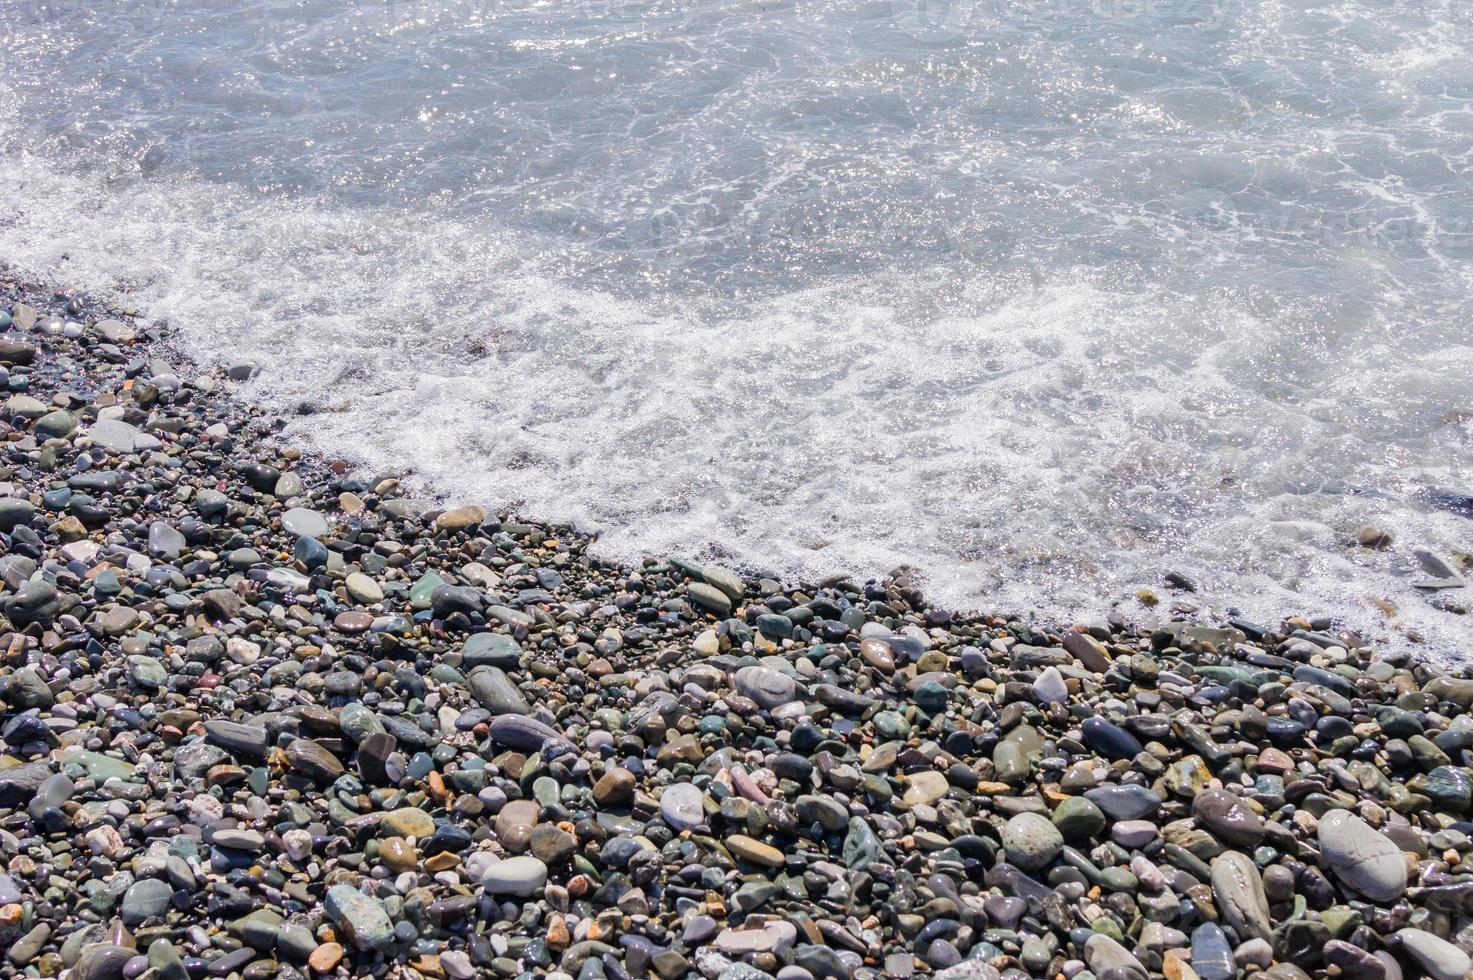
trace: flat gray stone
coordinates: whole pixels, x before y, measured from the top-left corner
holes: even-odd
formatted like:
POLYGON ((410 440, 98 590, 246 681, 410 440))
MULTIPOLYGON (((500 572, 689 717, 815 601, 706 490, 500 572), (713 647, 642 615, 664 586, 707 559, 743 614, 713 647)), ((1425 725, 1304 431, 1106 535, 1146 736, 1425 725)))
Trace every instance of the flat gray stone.
POLYGON ((306 536, 320 539, 328 534, 329 528, 326 518, 314 510, 299 507, 289 509, 283 513, 281 519, 283 528, 289 533, 295 536, 306 536))
POLYGON ((495 895, 508 895, 518 897, 531 897, 544 887, 547 877, 547 867, 540 859, 524 855, 505 859, 489 866, 482 879, 482 886, 487 893, 495 895))
POLYGON ((769 710, 777 708, 796 700, 797 695, 796 682, 791 678, 775 670, 755 665, 739 669, 734 675, 733 686, 738 693, 754 701, 761 707, 769 710))
POLYGON ((522 649, 515 639, 505 634, 493 633, 479 633, 468 638, 462 649, 462 667, 468 671, 480 666, 492 666, 507 670, 518 668, 522 653, 522 649))
POLYGON ((132 926, 138 925, 151 918, 161 918, 168 908, 172 890, 169 884, 161 879, 147 878, 135 882, 124 895, 119 907, 119 913, 125 924, 132 926))
POLYGON ((502 669, 492 666, 483 666, 473 669, 468 677, 468 684, 472 693, 484 708, 496 715, 527 715, 531 713, 531 708, 517 687, 502 669))
POLYGON ((1390 903, 1405 893, 1408 873, 1407 862, 1396 844, 1353 813, 1343 810, 1332 810, 1321 818, 1318 830, 1318 840, 1321 852, 1336 875, 1346 884, 1372 901, 1390 903))
POLYGON ((0 498, 0 531, 9 532, 17 526, 30 524, 35 514, 35 507, 27 500, 15 497, 0 498))
POLYGON ((1085 959, 1091 971, 1097 976, 1107 975, 1107 971, 1113 971, 1109 975, 1119 977, 1133 976, 1143 980, 1150 975, 1138 959, 1117 941, 1103 934, 1097 934, 1089 938, 1085 943, 1084 952, 1085 959))
POLYGON ((688 594, 694 603, 703 609, 721 615, 727 615, 732 610, 732 601, 725 592, 714 586, 701 582, 692 582, 687 585, 688 594))
POLYGON ((136 337, 136 329, 130 325, 115 319, 105 319, 96 323, 94 330, 109 343, 120 344, 131 343, 136 337))
POLYGON ((1413 928, 1404 928, 1394 933, 1404 949, 1418 963, 1432 980, 1464 980, 1473 968, 1473 959, 1459 947, 1429 932, 1413 928))
POLYGON ((1050 819, 1038 813, 1022 813, 1010 818, 1003 828, 1000 835, 1009 861, 1025 871, 1036 871, 1045 867, 1057 857, 1064 845, 1064 839, 1061 833, 1050 819))
POLYGON ((93 423, 84 433, 96 443, 114 451, 125 453, 133 453, 153 450, 161 447, 161 442, 155 437, 143 432, 133 425, 114 419, 104 419, 93 423))
POLYGON ((690 783, 675 783, 666 788, 660 798, 661 816, 670 827, 678 832, 695 828, 705 822, 704 805, 704 791, 690 783))
POLYGON ((1242 852, 1226 851, 1211 862, 1211 885, 1216 902, 1223 915, 1223 921, 1234 928, 1241 939, 1255 938, 1267 940, 1271 938, 1271 923, 1269 910, 1261 876, 1251 858, 1242 852))

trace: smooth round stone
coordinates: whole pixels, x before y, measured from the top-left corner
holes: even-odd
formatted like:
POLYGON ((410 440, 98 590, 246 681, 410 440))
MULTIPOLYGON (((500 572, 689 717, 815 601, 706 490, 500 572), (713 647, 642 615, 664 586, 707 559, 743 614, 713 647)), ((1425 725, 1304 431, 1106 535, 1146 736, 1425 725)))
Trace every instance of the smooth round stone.
POLYGON ((301 594, 306 593, 311 585, 308 577, 292 569, 282 568, 273 568, 267 574, 267 582, 275 587, 301 594))
POLYGON ((334 627, 341 632, 349 634, 357 634, 367 632, 372 626, 373 618, 371 614, 357 610, 349 610, 339 613, 334 619, 334 627))
POLYGON ((742 668, 736 672, 733 678, 733 686, 738 693, 752 700, 764 709, 771 710, 792 702, 796 697, 796 682, 786 675, 769 668, 754 665, 742 668))
POLYGON ((1465 980, 1473 966, 1473 959, 1459 947, 1429 932, 1413 928, 1403 928, 1394 933, 1401 946, 1422 968, 1432 980, 1465 980))
POLYGON ((34 622, 48 623, 61 605, 61 595, 56 586, 44 580, 35 579, 24 582, 4 603, 4 608, 7 615, 16 625, 28 624, 34 622))
POLYGON ((732 855, 750 863, 770 868, 781 868, 785 862, 782 852, 776 848, 745 835, 731 835, 725 839, 724 844, 732 855))
POLYGON ((390 761, 397 747, 397 738, 382 731, 367 731, 358 737, 357 766, 360 775, 369 782, 375 784, 383 784, 395 782, 390 777, 390 761))
POLYGON ((887 739, 900 740, 908 737, 911 729, 910 723, 901 713, 894 711, 880 711, 873 717, 872 723, 880 736, 887 739))
POLYGON ((1086 792, 1085 797, 1095 804, 1110 817, 1117 820, 1135 820, 1154 815, 1159 810, 1162 803, 1162 799, 1146 787, 1135 784, 1099 786, 1086 792))
POLYGON ((126 664, 129 677, 133 683, 141 687, 151 689, 160 689, 167 685, 169 678, 168 671, 160 661, 153 657, 142 655, 135 655, 127 658, 126 664))
POLYGON ((283 499, 299 496, 305 488, 304 481, 297 473, 289 471, 280 475, 272 489, 273 496, 283 499))
POLYGON ((1241 852, 1227 851, 1212 860, 1210 867, 1212 893, 1225 924, 1231 926, 1241 939, 1255 938, 1269 939, 1271 934, 1271 918, 1262 878, 1252 859, 1241 852))
POLYGON ((1149 821, 1139 820, 1116 821, 1110 828, 1112 839, 1120 845, 1129 849, 1139 849, 1158 837, 1159 832, 1156 826, 1149 821))
POLYGON ((126 925, 136 926, 150 919, 162 917, 168 908, 172 892, 170 885, 166 881, 155 878, 146 878, 138 881, 128 888, 119 906, 119 913, 126 925))
POLYGON ((1223 930, 1214 923, 1203 923, 1193 931, 1191 939, 1191 965, 1202 980, 1233 980, 1237 972, 1233 951, 1223 930))
POLYGON ((349 595, 356 601, 370 604, 382 601, 384 597, 383 589, 375 580, 360 572, 355 572, 348 575, 345 581, 345 587, 349 595))
POLYGON ((704 804, 705 795, 701 789, 690 783, 676 783, 666 788, 660 798, 661 816, 669 826, 678 832, 692 829, 705 823, 704 804))
POLYGON ((1102 718, 1094 717, 1085 720, 1082 724, 1083 741, 1092 750, 1111 760, 1130 759, 1139 754, 1143 749, 1141 743, 1131 734, 1124 729, 1102 718))
POLYGON ((220 516, 226 513, 229 507, 229 498, 222 492, 211 489, 202 489, 194 496, 194 508, 201 516, 208 517, 220 516))
POLYGON ((322 783, 330 783, 345 771, 342 763, 326 747, 312 739, 298 738, 289 744, 285 751, 286 762, 296 771, 302 773, 322 783))
POLYGON ((264 846, 265 838, 260 832, 249 830, 228 829, 215 832, 211 841, 218 846, 257 854, 264 846))
POLYGON ((1064 845, 1064 838, 1057 827, 1047 818, 1038 813, 1022 813, 1011 818, 1004 826, 1000 835, 1009 862, 1026 871, 1036 871, 1045 867, 1058 856, 1064 845))
POLYGON ((504 804, 498 813, 494 825, 496 835, 506 849, 515 853, 525 850, 528 845, 532 831, 541 817, 541 806, 535 800, 514 800, 504 804))
POLYGON ((1232 845, 1254 847, 1263 840, 1265 833, 1265 819, 1253 811, 1245 800, 1224 790, 1208 789, 1197 794, 1193 800, 1192 813, 1198 824, 1218 838, 1232 845))
MULTIPOLYGON (((754 925, 724 929, 714 939, 713 947, 725 954, 735 956, 769 953, 783 943, 792 944, 796 937, 796 927, 790 922, 780 920, 754 925)), ((751 974, 738 973, 731 980, 756 980, 751 974)))
POLYGON ((702 582, 687 583, 687 590, 690 597, 697 605, 709 612, 724 616, 732 610, 732 600, 721 590, 702 582))
POLYGON ((263 727, 235 722, 222 719, 214 719, 204 723, 207 740, 234 754, 257 758, 265 755, 268 747, 268 734, 263 727))
POLYGON ((306 536, 319 539, 327 535, 330 526, 324 516, 311 509, 298 507, 289 509, 283 513, 281 519, 283 528, 289 533, 298 537, 306 536))
POLYGON ((460 531, 479 524, 486 520, 487 513, 484 508, 473 505, 466 505, 442 512, 436 519, 436 527, 441 530, 460 531))
POLYGON ((512 670, 518 667, 522 653, 522 648, 513 637, 497 633, 478 633, 467 639, 462 649, 462 668, 468 671, 480 666, 491 666, 506 670, 512 670))
POLYGON ((542 889, 546 882, 548 872, 546 864, 534 857, 525 855, 507 858, 490 866, 482 877, 482 886, 487 893, 495 895, 507 895, 517 897, 529 897, 542 889))
POLYGON ((389 837, 379 841, 378 852, 379 860, 394 873, 401 873, 414 870, 418 867, 419 855, 416 849, 401 837, 389 837))
POLYGON ((469 616, 479 612, 482 604, 482 595, 480 591, 470 586, 454 586, 442 584, 433 589, 430 596, 431 609, 436 617, 446 618, 457 613, 469 616))
POLYGON ((869 666, 887 675, 893 674, 896 668, 896 662, 890 645, 883 640, 871 637, 860 640, 859 651, 862 660, 869 666))
POLYGON ((382 832, 388 835, 421 840, 427 839, 435 832, 436 826, 434 820, 423 810, 416 807, 402 807, 386 813, 382 818, 379 827, 382 832))
POLYGON ((492 666, 479 666, 470 672, 467 681, 467 686, 480 704, 495 715, 509 714, 526 715, 531 713, 531 708, 516 685, 502 669, 492 666))
POLYGON ((849 817, 847 809, 837 801, 827 796, 809 794, 798 797, 795 803, 799 819, 804 825, 820 824, 826 831, 835 832, 844 829, 847 825, 849 817))
POLYGON ((78 980, 121 980, 129 963, 137 954, 135 949, 104 943, 96 943, 83 949, 72 970, 72 976, 78 980))
POLYGON ((29 713, 16 716, 4 724, 0 737, 8 746, 19 747, 29 744, 49 741, 53 733, 47 722, 38 716, 29 713))
POLYGON ((333 972, 346 954, 344 949, 338 942, 328 942, 316 947, 308 956, 308 964, 317 974, 325 974, 333 972))
POLYGON ((178 557, 186 546, 187 542, 183 534, 171 525, 162 521, 154 521, 148 527, 148 546, 149 554, 155 557, 171 559, 178 557))
POLYGON ((29 419, 36 419, 47 413, 47 405, 40 400, 28 395, 18 394, 10 396, 6 401, 4 407, 4 414, 8 417, 19 417, 29 419))
POLYGON ((594 785, 592 790, 595 801, 601 806, 605 807, 625 805, 633 799, 637 783, 636 777, 629 770, 619 767, 613 767, 605 772, 594 785))
POLYGON ((943 798, 950 791, 950 785, 945 775, 934 770, 922 770, 909 775, 909 785, 903 797, 903 801, 912 806, 930 806, 943 798))
POLYGON ((1384 903, 1393 902, 1405 892, 1409 868, 1399 846, 1353 813, 1343 810, 1332 810, 1319 820, 1318 841, 1322 854, 1335 874, 1347 885, 1372 901, 1384 903))
POLYGON ((1439 809, 1462 813, 1473 807, 1473 776, 1464 768, 1445 765, 1434 767, 1426 776, 1425 791, 1433 800, 1439 809))
POLYGON ((1101 933, 1095 933, 1084 943, 1084 954, 1086 962, 1096 977, 1144 980, 1149 974, 1140 961, 1115 939, 1101 933))
POLYGON ((445 950, 439 954, 440 965, 451 980, 470 980, 477 975, 477 970, 467 953, 461 950, 445 950))
POLYGON ((429 839, 423 842, 424 852, 429 857, 445 853, 457 854, 464 851, 472 845, 473 839, 467 830, 453 823, 446 822, 439 825, 429 839))
POLYGON ((549 865, 560 865, 567 861, 577 849, 577 840, 573 835, 550 823, 543 823, 534 828, 529 839, 529 847, 532 855, 549 865))
POLYGON ((227 556, 227 562, 235 568, 242 570, 247 570, 262 561, 261 555, 253 548, 241 548, 233 551, 227 556))
POLYGON ((133 425, 114 419, 104 419, 93 423, 84 433, 95 442, 100 445, 120 453, 136 453, 162 448, 159 439, 145 433, 133 425))
POLYGON ((1387 970, 1387 965, 1395 965, 1396 961, 1385 951, 1370 952, 1341 940, 1331 940, 1323 946, 1323 957, 1326 965, 1335 969, 1339 976, 1360 980, 1381 979, 1400 980, 1401 972, 1399 965, 1393 970, 1387 970), (1384 961, 1378 957, 1387 957, 1384 961))
POLYGON ((327 564, 329 557, 328 548, 315 538, 307 536, 303 536, 298 538, 293 548, 293 559, 302 563, 309 570, 320 569, 327 564))
POLYGON ((538 751, 550 743, 559 743, 568 744, 566 738, 551 727, 533 718, 527 716, 507 714, 495 717, 488 722, 489 735, 492 739, 511 748, 532 751, 538 751))
POLYGON ((36 420, 33 424, 34 430, 45 438, 63 438, 75 430, 78 424, 78 419, 73 413, 63 410, 57 410, 49 413, 36 420))
POLYGON ((1056 666, 1048 666, 1033 683, 1032 689, 1036 698, 1042 703, 1065 703, 1068 698, 1068 691, 1064 678, 1056 666))
POLYGON ((1101 809, 1084 797, 1070 797, 1059 804, 1052 813, 1052 822, 1066 840, 1086 840, 1098 836, 1106 829, 1107 820, 1101 809))
MULTIPOLYGON (((33 708, 50 708, 54 702, 54 696, 47 682, 35 668, 25 668, 11 675, 9 686, 5 692, 9 704, 14 708, 22 710, 33 708)), ((47 583, 27 583, 27 587, 34 585, 43 585, 47 583)))

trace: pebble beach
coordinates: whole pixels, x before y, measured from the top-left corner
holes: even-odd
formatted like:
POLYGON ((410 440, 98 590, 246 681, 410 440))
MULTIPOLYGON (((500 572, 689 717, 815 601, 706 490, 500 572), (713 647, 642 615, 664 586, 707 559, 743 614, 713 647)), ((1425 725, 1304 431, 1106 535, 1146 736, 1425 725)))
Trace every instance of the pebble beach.
POLYGON ((1156 600, 1179 615, 1149 629, 1120 617, 1057 626, 935 606, 903 569, 877 580, 780 581, 672 555, 629 566, 599 557, 575 529, 415 497, 396 474, 374 475, 282 442, 281 423, 234 393, 252 366, 196 367, 169 343, 169 329, 129 310, 0 270, 0 659, 0 975, 82 980, 307 977, 845 980, 876 977, 1228 980, 1464 980, 1473 968, 1473 680, 1403 645, 1383 650, 1325 617, 1261 623, 1194 616, 1189 594, 1163 582, 1156 600))

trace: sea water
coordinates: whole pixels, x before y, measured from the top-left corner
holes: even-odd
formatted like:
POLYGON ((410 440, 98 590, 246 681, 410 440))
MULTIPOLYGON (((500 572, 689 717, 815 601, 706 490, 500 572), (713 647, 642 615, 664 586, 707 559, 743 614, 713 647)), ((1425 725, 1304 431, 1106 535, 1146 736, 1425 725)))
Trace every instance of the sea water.
POLYGON ((181 345, 199 360, 259 365, 247 395, 291 417, 291 434, 373 472, 407 473, 423 493, 579 524, 612 556, 705 555, 777 575, 878 574, 908 563, 940 602, 1076 622, 1118 606, 1149 622, 1181 597, 1209 613, 1328 615, 1392 643, 1419 635, 1449 654, 1469 646, 1473 620, 1415 589, 1418 547, 1450 557, 1473 548, 1473 521, 1437 504, 1441 494, 1473 493, 1473 293, 1473 10, 1449 0, 505 0, 8 0, 0 5, 0 259, 97 295, 114 291, 177 328, 181 345), (1352 546, 1365 523, 1395 536, 1385 552, 1352 546), (1197 582, 1196 595, 1176 596, 1162 582, 1169 571, 1197 582))

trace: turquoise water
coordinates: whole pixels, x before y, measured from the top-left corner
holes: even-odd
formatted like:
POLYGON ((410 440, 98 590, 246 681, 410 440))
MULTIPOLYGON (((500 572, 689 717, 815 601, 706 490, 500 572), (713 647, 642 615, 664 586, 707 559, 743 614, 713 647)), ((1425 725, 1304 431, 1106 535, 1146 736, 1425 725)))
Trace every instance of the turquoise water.
POLYGON ((1473 493, 1470 301, 1473 13, 1447 2, 1181 0, 551 3, 421 0, 219 2, 27 0, 0 5, 0 256, 91 289, 120 287, 179 328, 194 355, 262 365, 251 393, 273 407, 331 409, 294 420, 294 432, 374 469, 411 471, 427 491, 580 522, 620 557, 704 550, 778 572, 921 568, 931 593, 949 603, 1087 618, 1120 601, 1136 616, 1135 592, 1178 570, 1200 582, 1194 604, 1256 616, 1333 612, 1379 637, 1415 630, 1450 650, 1473 640, 1473 625, 1415 592, 1416 547, 1473 551, 1473 522, 1428 503, 1439 492, 1473 493), (1365 522, 1392 530, 1397 546, 1377 555, 1345 545, 1365 522))

